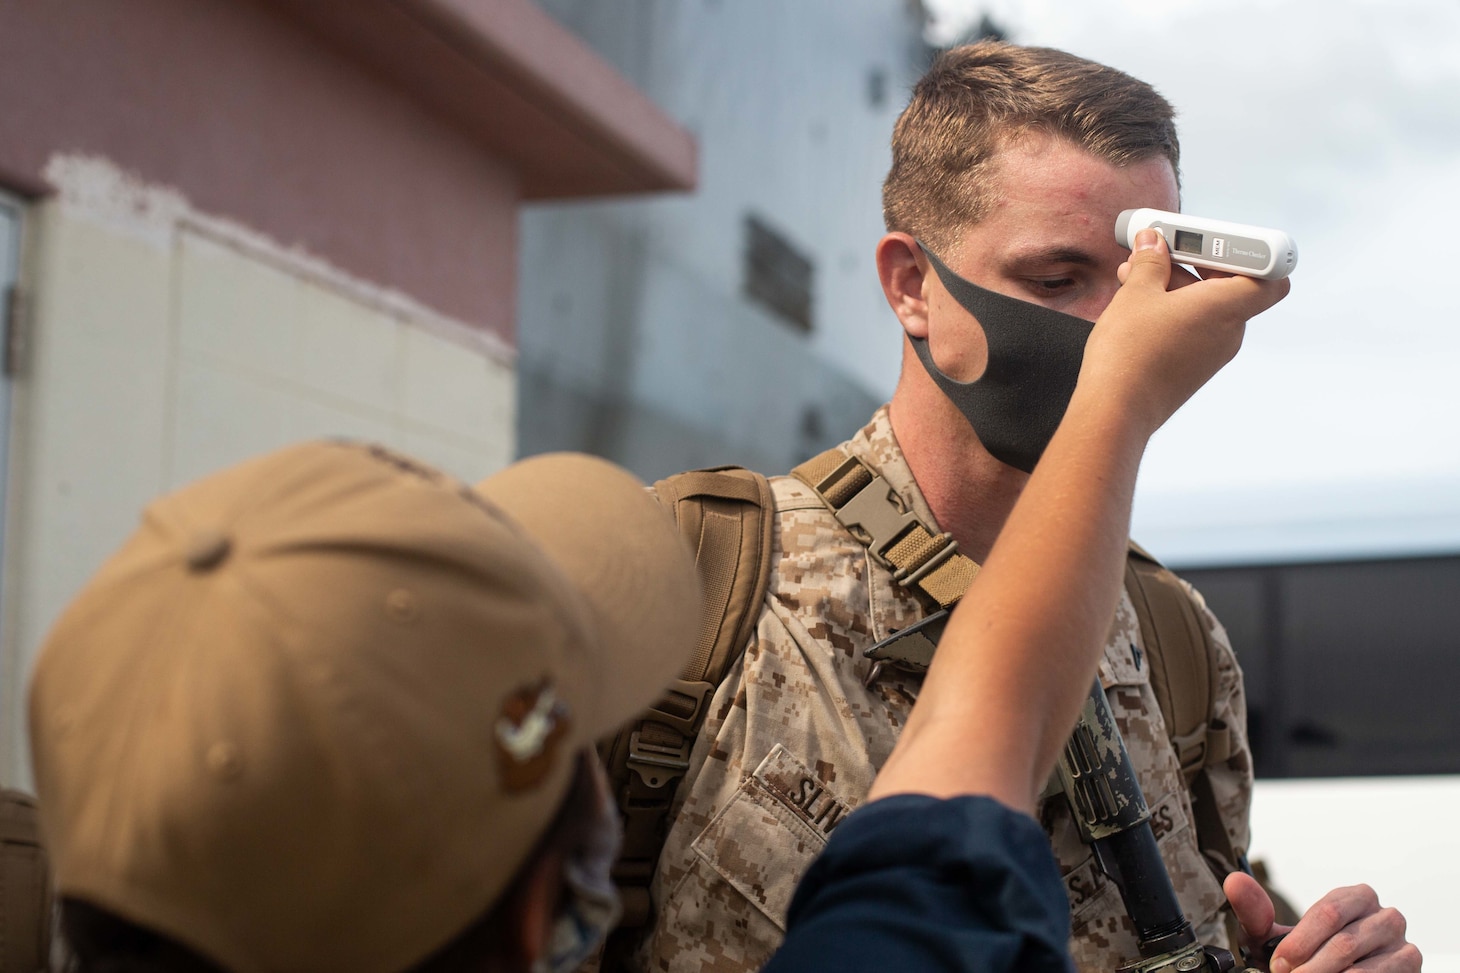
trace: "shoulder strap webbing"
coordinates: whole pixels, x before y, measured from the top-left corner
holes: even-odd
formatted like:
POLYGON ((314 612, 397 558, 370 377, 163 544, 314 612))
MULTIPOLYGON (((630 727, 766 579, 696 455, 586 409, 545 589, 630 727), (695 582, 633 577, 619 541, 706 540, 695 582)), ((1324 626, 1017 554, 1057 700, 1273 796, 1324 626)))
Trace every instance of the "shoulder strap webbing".
POLYGON ((0 790, 0 973, 37 973, 49 968, 52 902, 47 859, 40 842, 35 801, 30 796, 14 790, 0 790))
POLYGON ((920 591, 946 609, 959 600, 977 573, 978 565, 957 550, 957 544, 947 532, 934 533, 910 510, 903 509, 890 485, 858 458, 833 448, 793 469, 791 474, 809 486, 823 501, 838 520, 866 546, 872 558, 893 572, 895 582, 920 591))
POLYGON ((613 871, 625 909, 620 928, 646 925, 650 913, 649 886, 667 831, 667 820, 678 782, 684 775, 711 696, 751 638, 769 580, 774 521, 774 501, 768 480, 760 474, 734 466, 680 473, 655 483, 658 500, 671 510, 682 534, 695 551, 704 597, 701 632, 695 655, 660 701, 599 748, 625 823, 623 845, 613 871))
POLYGON ((1219 812, 1206 769, 1231 757, 1231 730, 1213 714, 1216 654, 1210 632, 1176 575, 1133 541, 1127 558, 1126 587, 1136 611, 1150 669, 1150 682, 1190 792, 1199 848, 1213 861, 1214 869, 1224 874, 1242 867, 1241 852, 1234 849, 1219 812))
POLYGON ((1231 754, 1230 732, 1213 717, 1213 699, 1215 654, 1210 643, 1210 632, 1177 577, 1133 541, 1126 562, 1126 587, 1135 608, 1146 647, 1152 687, 1188 784, 1206 764, 1225 761, 1231 754))

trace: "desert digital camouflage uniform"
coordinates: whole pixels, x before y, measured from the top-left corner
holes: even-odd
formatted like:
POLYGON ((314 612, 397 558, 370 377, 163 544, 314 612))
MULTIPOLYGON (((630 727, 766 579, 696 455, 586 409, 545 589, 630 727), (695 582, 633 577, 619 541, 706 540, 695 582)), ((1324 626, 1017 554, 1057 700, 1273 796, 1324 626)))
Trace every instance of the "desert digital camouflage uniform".
MULTIPOLYGON (((715 694, 678 797, 680 802, 652 886, 658 919, 636 956, 642 970, 743 972, 758 969, 780 943, 793 888, 840 820, 863 801, 877 771, 887 758, 920 688, 921 676, 887 667, 869 689, 863 650, 935 609, 901 587, 836 520, 810 489, 792 477, 773 479, 779 519, 772 579, 755 638, 715 694)), ((1150 685, 1133 608, 1124 594, 1099 672, 1152 812, 1152 824, 1182 904, 1205 943, 1228 946, 1221 888, 1197 847, 1190 800, 1150 685)), ((1071 821, 1063 796, 1047 800, 1039 812, 1064 873, 1073 919, 1072 953, 1081 971, 1105 973, 1137 958, 1136 941, 1117 891, 1098 869, 1071 821)), ((1216 713, 1233 729, 1233 758, 1209 772, 1234 848, 1246 849, 1251 776, 1241 675, 1222 629, 1202 604, 1221 654, 1216 713)), ((869 464, 928 525, 936 524, 901 454, 884 406, 845 448, 869 464)))

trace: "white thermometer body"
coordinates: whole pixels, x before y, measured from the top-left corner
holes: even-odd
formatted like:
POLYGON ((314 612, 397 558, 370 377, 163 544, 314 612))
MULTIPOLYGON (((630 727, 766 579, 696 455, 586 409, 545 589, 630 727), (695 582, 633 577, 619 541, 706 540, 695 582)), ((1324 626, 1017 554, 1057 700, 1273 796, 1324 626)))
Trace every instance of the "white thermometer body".
POLYGON ((1276 280, 1286 277, 1296 266, 1298 254, 1296 245, 1290 236, 1280 230, 1192 216, 1154 209, 1144 208, 1123 211, 1116 220, 1115 237, 1122 246, 1132 248, 1137 231, 1146 228, 1155 228, 1165 237, 1174 262, 1220 270, 1251 277, 1276 280))

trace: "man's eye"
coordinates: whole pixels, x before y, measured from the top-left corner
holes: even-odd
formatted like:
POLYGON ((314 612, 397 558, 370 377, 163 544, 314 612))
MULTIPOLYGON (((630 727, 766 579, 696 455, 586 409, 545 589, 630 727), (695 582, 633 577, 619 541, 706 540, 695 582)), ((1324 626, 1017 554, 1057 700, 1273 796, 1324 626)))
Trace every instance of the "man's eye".
POLYGON ((1033 278, 1027 280, 1027 284, 1032 291, 1041 294, 1058 293, 1069 288, 1075 284, 1075 279, 1067 277, 1046 279, 1033 278))

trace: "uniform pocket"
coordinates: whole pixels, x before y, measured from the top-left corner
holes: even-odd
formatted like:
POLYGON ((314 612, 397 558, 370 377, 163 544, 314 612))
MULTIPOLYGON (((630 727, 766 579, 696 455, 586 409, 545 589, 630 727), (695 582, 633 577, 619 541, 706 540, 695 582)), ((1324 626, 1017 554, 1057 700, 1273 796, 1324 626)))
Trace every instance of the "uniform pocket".
POLYGON ((796 885, 825 844, 829 835, 852 806, 779 743, 740 787, 732 799, 691 845, 694 853, 784 932, 785 918, 796 885))

